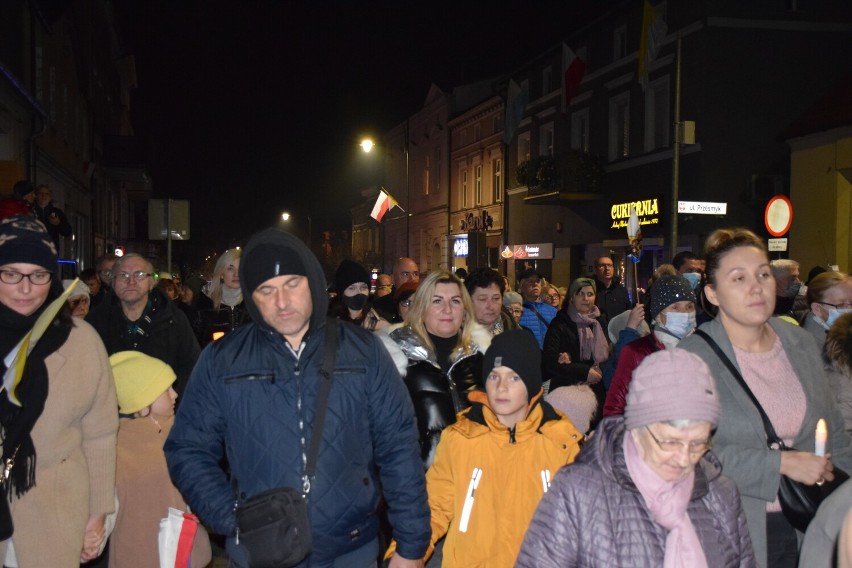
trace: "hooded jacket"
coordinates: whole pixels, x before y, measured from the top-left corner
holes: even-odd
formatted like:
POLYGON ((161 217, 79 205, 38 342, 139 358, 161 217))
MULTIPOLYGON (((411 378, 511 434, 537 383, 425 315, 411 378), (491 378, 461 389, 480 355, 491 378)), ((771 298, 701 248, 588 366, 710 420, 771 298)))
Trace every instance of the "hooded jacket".
MULTIPOLYGON (((574 464, 560 470, 547 494, 543 497, 528 529, 516 565, 520 568, 593 567, 627 566, 640 567, 658 567, 663 565, 668 530, 655 522, 641 494, 630 477, 623 453, 624 422, 622 417, 604 419, 574 464)), ((735 484, 723 476, 718 462, 710 452, 696 465, 694 487, 687 511, 703 549, 708 565, 715 568, 752 567, 756 565, 745 516, 735 484)))
POLYGON ((476 323, 472 335, 472 353, 459 355, 445 374, 441 369, 434 351, 421 344, 419 339, 407 325, 390 332, 390 338, 408 359, 405 382, 416 412, 421 454, 424 469, 428 469, 435 457, 435 452, 443 430, 455 421, 458 413, 471 406, 466 394, 478 387, 481 383, 483 355, 492 341, 489 332, 476 323))
MULTIPOLYGON (((247 566, 245 551, 235 540, 235 507, 248 498, 269 489, 283 487, 301 488, 303 471, 301 433, 310 442, 324 352, 327 301, 321 265, 303 243, 290 234, 271 229, 254 235, 244 251, 239 274, 247 308, 253 321, 205 348, 196 366, 165 448, 170 475, 192 508, 212 531, 228 536, 228 551, 237 566, 247 566), (246 272, 252 270, 252 250, 260 244, 271 244, 294 251, 306 269, 313 306, 298 357, 279 333, 267 324, 246 286, 246 272), (219 465, 224 450, 233 473, 230 481, 219 465), (304 420, 304 433, 299 428, 300 412, 304 420)), ((348 323, 332 322, 337 325, 338 343, 328 410, 308 502, 314 550, 303 565, 323 566, 374 541, 378 530, 376 510, 382 493, 389 504, 389 517, 403 558, 421 558, 429 543, 429 516, 412 403, 388 353, 371 333, 348 323)))
POLYGON ((540 398, 540 392, 532 401, 528 415, 511 430, 501 423, 488 405, 485 393, 477 391, 471 394, 473 406, 459 414, 457 422, 447 428, 442 437, 434 463, 427 473, 427 488, 432 516, 432 546, 446 534, 443 556, 443 567, 510 567, 514 565, 525 531, 541 498, 549 487, 549 483, 561 467, 572 462, 579 453, 583 436, 569 420, 540 398), (478 480, 473 499, 469 500, 471 478, 478 472, 478 480), (469 514, 465 516, 465 504, 470 500, 469 514))

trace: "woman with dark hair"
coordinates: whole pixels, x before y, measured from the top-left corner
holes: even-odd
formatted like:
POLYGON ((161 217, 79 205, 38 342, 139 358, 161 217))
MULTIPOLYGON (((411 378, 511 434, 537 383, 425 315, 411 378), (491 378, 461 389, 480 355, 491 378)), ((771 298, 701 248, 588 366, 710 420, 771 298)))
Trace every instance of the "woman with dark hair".
POLYGON ((549 326, 544 340, 542 362, 545 380, 550 380, 549 389, 554 390, 560 387, 587 383, 595 393, 598 400, 598 417, 603 406, 605 395, 602 379, 601 367, 609 356, 609 345, 600 322, 601 314, 599 308, 595 305, 596 287, 594 280, 587 278, 578 278, 572 282, 562 307, 549 326))
POLYGON ((483 327, 476 323, 469 294, 457 276, 445 271, 433 271, 421 282, 413 297, 404 325, 390 332, 390 338, 409 360, 405 380, 414 405, 420 434, 421 454, 426 469, 431 465, 441 432, 447 426, 455 422, 456 414, 470 406, 466 394, 480 385, 483 354, 490 344, 491 336, 483 327))
POLYGON ((336 294, 329 304, 328 314, 333 317, 360 325, 364 324, 367 317, 371 310, 369 292, 370 277, 368 272, 362 265, 350 260, 343 260, 335 273, 334 286, 336 294))
POLYGON ((520 328, 510 313, 503 306, 504 280, 496 271, 487 267, 482 267, 471 272, 465 281, 465 285, 472 300, 475 318, 478 323, 490 331, 493 336, 507 330, 520 328))
POLYGON ((807 486, 834 479, 832 461, 848 472, 852 467, 852 443, 844 430, 841 416, 833 402, 819 352, 811 335, 797 326, 772 316, 775 307, 776 287, 764 241, 751 231, 737 228, 716 230, 705 242, 706 275, 705 296, 718 310, 717 317, 680 342, 678 347, 694 352, 707 363, 718 387, 721 411, 714 439, 714 452, 722 463, 725 474, 734 480, 740 492, 758 564, 765 566, 796 566, 798 557, 797 533, 781 511, 778 490, 782 474, 807 486), (760 403, 778 436, 794 451, 783 451, 767 446, 767 435, 759 412, 744 388, 714 348, 715 344, 760 403), (821 417, 827 421, 829 433, 826 458, 814 453, 816 424, 821 417))
POLYGON ((57 251, 44 226, 30 216, 13 216, 0 221, 0 359, 13 352, 43 314, 52 321, 39 339, 34 335, 17 383, 6 384, 0 396, 0 421, 2 425, 3 464, 13 464, 0 505, 10 508, 14 531, 10 539, 0 542, 0 558, 5 564, 26 567, 73 566, 96 557, 105 538, 105 516, 114 510, 114 484, 118 419, 115 389, 104 345, 91 326, 78 318, 72 321, 67 303, 56 312, 52 304, 63 292, 57 271, 57 251))

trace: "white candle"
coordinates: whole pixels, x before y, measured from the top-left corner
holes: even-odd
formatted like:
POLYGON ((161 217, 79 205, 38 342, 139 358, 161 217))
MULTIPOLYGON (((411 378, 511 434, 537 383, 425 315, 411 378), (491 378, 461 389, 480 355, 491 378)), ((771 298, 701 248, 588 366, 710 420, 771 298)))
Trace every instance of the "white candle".
POLYGON ((822 457, 825 455, 825 451, 828 435, 826 423, 824 419, 820 419, 817 424, 815 435, 815 455, 822 457))

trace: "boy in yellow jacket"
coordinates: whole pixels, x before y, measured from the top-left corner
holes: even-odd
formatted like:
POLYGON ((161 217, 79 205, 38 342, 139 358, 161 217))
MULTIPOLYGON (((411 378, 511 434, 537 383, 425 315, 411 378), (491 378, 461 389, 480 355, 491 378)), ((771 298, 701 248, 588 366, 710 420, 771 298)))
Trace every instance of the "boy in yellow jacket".
POLYGON ((483 361, 483 382, 486 392, 476 391, 469 395, 472 406, 459 414, 457 422, 444 430, 437 448, 435 461, 426 474, 432 533, 429 556, 436 542, 446 535, 443 551, 443 567, 480 567, 496 568, 513 566, 526 530, 538 503, 559 468, 573 461, 579 452, 583 436, 568 419, 542 399, 541 354, 535 338, 526 330, 506 331, 494 337, 483 361))

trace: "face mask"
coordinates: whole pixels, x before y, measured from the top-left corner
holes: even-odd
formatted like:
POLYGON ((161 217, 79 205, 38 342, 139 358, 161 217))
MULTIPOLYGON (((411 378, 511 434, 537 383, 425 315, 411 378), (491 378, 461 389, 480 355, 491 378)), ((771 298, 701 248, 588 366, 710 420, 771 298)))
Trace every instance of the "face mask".
POLYGON ((784 292, 782 292, 781 297, 788 298, 795 298, 799 293, 799 291, 802 286, 802 282, 792 282, 784 292))
POLYGON ((825 329, 830 329, 839 317, 847 313, 852 313, 852 308, 843 308, 827 307, 828 315, 827 319, 824 323, 825 329))
POLYGON ((670 333, 681 340, 696 327, 696 312, 669 312, 665 314, 666 322, 663 327, 670 333))
POLYGON ((353 296, 342 295, 342 301, 347 308, 354 311, 359 311, 363 309, 368 299, 368 295, 359 293, 353 296))
POLYGON ((798 296, 805 297, 807 293, 807 286, 803 284, 799 288, 798 292, 798 296))
POLYGON ((702 276, 698 273, 686 273, 682 275, 690 284, 693 290, 696 289, 699 284, 702 276))

